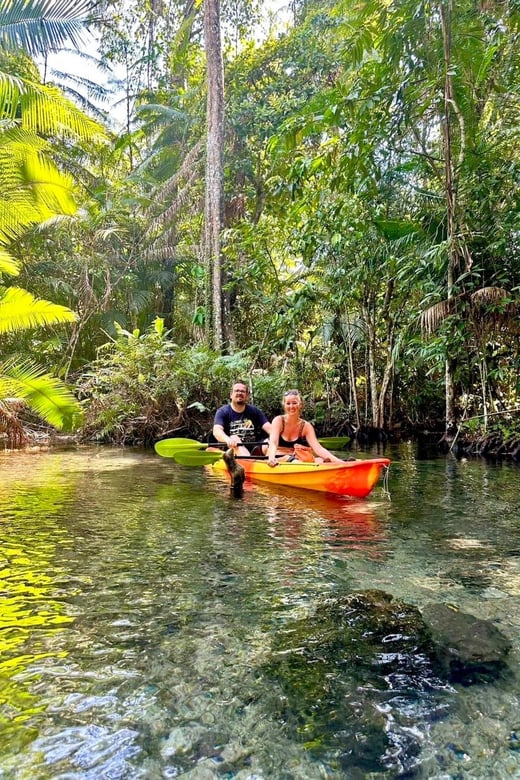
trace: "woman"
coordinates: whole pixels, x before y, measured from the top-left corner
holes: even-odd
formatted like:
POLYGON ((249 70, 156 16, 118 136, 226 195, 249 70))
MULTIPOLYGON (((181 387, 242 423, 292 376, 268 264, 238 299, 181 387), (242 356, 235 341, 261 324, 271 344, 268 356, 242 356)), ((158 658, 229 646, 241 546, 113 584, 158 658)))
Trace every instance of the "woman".
POLYGON ((269 466, 273 467, 282 462, 295 459, 305 461, 315 461, 314 455, 318 456, 318 462, 341 462, 341 459, 333 455, 319 443, 312 424, 299 416, 302 408, 302 399, 298 390, 288 390, 284 395, 283 400, 284 414, 277 416, 272 420, 267 456, 269 466))

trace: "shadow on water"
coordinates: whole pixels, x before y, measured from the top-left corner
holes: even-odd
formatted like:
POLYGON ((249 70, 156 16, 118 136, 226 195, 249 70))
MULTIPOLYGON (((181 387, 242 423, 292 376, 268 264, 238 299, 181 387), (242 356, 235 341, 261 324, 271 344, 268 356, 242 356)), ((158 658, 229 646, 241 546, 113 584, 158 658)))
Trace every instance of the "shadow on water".
POLYGON ((223 480, 201 469, 179 467, 150 453, 93 448, 64 453, 2 455, 0 496, 2 620, 0 678, 0 777, 48 779, 149 778, 285 778, 504 777, 520 776, 517 660, 520 634, 520 502, 516 470, 442 459, 421 461, 410 446, 391 453, 390 500, 378 488, 364 501, 253 484, 241 500, 232 499, 223 480), (426 653, 427 641, 412 634, 421 608, 433 600, 492 621, 514 642, 509 671, 489 684, 464 687, 447 683, 426 653))

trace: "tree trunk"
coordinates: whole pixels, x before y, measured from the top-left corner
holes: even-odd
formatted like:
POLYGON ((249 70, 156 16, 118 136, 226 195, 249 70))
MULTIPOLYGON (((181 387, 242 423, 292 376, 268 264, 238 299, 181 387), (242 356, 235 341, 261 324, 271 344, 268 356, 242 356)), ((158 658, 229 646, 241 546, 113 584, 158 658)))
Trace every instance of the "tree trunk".
POLYGON ((360 430, 360 418, 357 394, 356 377, 354 368, 353 351, 353 338, 348 310, 346 313, 347 327, 346 345, 347 347, 348 365, 350 392, 350 404, 354 409, 356 430, 360 430))
POLYGON ((394 368, 394 361, 392 355, 392 350, 393 342, 390 343, 387 351, 388 355, 384 371, 378 402, 377 416, 374 423, 375 427, 382 429, 386 427, 387 423, 387 417, 385 413, 387 406, 387 400, 393 376, 394 368))
POLYGON ((223 221, 223 159, 224 137, 224 82, 220 27, 220 0, 204 0, 204 29, 206 50, 207 88, 207 129, 206 152, 206 172, 204 252, 208 274, 207 321, 209 340, 215 350, 222 351, 224 338, 223 321, 223 266, 220 240, 223 221))
MULTIPOLYGON (((445 77, 444 86, 444 112, 443 133, 445 180, 445 194, 447 214, 448 272, 447 285, 447 296, 448 302, 453 296, 453 287, 458 268, 459 253, 457 247, 456 202, 456 190, 452 144, 452 109, 454 102, 453 87, 451 73, 451 25, 453 5, 453 0, 440 4, 440 10, 442 29, 445 77)), ((456 426, 455 399, 455 392, 453 380, 453 362, 449 354, 449 345, 445 368, 445 407, 446 419, 445 423, 446 437, 450 437, 456 426)))
POLYGON ((377 426, 379 399, 376 365, 376 328, 371 316, 370 306, 367 304, 364 314, 367 329, 368 361, 371 410, 372 425, 377 426))
POLYGON ((394 339, 395 327, 393 319, 390 313, 395 286, 395 279, 390 279, 387 284, 384 303, 380 316, 380 320, 385 322, 386 328, 386 362, 380 389, 378 403, 377 416, 374 422, 375 427, 379 429, 385 428, 387 423, 386 411, 388 406, 387 400, 393 377, 395 361, 394 358, 394 339))

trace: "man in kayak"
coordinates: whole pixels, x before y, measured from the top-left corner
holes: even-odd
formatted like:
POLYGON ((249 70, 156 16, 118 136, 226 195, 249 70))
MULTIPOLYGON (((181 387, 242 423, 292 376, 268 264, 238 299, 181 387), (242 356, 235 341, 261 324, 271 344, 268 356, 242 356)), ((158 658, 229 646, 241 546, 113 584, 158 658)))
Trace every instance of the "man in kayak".
POLYGON ((232 385, 229 403, 219 408, 215 415, 212 433, 216 440, 232 448, 239 455, 251 455, 246 443, 263 440, 262 431, 269 435, 271 428, 271 424, 260 409, 248 403, 249 389, 245 381, 239 380, 232 385))

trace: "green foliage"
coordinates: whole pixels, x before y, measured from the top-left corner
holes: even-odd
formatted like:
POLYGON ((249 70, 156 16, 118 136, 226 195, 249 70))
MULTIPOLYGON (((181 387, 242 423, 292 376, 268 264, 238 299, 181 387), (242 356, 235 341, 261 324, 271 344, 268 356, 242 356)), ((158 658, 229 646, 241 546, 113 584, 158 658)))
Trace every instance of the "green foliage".
POLYGON ((73 5, 67 0, 1 0, 0 5, 0 47, 17 50, 22 49, 34 56, 62 48, 67 42, 79 48, 84 40, 85 25, 89 12, 95 5, 93 0, 74 0, 73 5))
POLYGON ((120 442, 153 439, 160 427, 179 426, 185 422, 187 407, 190 401, 198 401, 205 406, 208 396, 204 391, 207 364, 211 361, 210 354, 201 349, 183 353, 169 338, 162 319, 157 319, 144 334, 137 330, 129 332, 116 325, 117 337, 100 349, 98 357, 87 372, 83 374, 78 383, 80 394, 86 401, 86 415, 85 436, 120 442))
POLYGON ((165 431, 186 428, 196 437, 204 437, 209 433, 216 408, 227 402, 232 384, 238 378, 244 378, 252 384, 253 400, 271 416, 279 412, 283 390, 295 380, 289 381, 275 371, 268 375, 263 373, 251 373, 251 357, 246 353, 221 355, 202 346, 180 347, 173 342, 161 319, 157 319, 146 332, 130 332, 118 327, 118 337, 99 350, 99 356, 77 382, 85 409, 85 425, 83 431, 84 437, 119 442, 149 442, 165 431))
MULTIPOLYGON (((71 430, 77 426, 81 417, 81 411, 70 389, 59 380, 51 376, 29 359, 7 358, 4 350, 3 359, 0 363, 0 400, 0 416, 4 430, 7 434, 10 445, 23 443, 24 436, 20 432, 17 404, 20 400, 29 408, 49 424, 59 429, 71 430), (12 404, 13 398, 16 402, 14 410, 12 404)), ((15 287, 6 289, 0 299, 0 333, 3 335, 40 326, 70 322, 75 319, 74 313, 64 307, 34 298, 31 294, 24 290, 15 287)))
POLYGON ((42 300, 37 300, 28 291, 12 287, 5 290, 0 300, 0 334, 32 328, 39 325, 47 325, 55 323, 73 322, 76 318, 75 314, 65 307, 42 300))
POLYGON ((0 397, 22 399, 28 407, 49 424, 59 429, 72 430, 78 426, 81 417, 81 413, 74 395, 61 381, 50 376, 38 366, 27 360, 23 361, 6 360, 0 366, 0 397))
MULTIPOLYGON (((20 237, 29 226, 59 214, 72 214, 76 208, 72 195, 72 178, 58 169, 51 157, 51 137, 92 139, 101 129, 61 95, 57 89, 39 83, 36 67, 18 50, 40 54, 62 45, 65 40, 78 41, 81 16, 91 5, 80 0, 72 10, 69 4, 60 1, 46 0, 22 3, 16 1, 0 3, 0 265, 3 273, 16 275, 19 267, 8 252, 9 242, 20 237)), ((19 360, 6 357, 5 346, 0 370, 0 390, 2 423, 10 442, 20 444, 23 440, 17 415, 17 405, 21 401, 48 423, 58 428, 72 429, 79 419, 80 410, 70 390, 26 358, 19 360)), ((40 326, 75 321, 75 314, 67 308, 39 299, 23 289, 13 287, 2 290, 0 301, 0 334, 7 334, 40 326)))
MULTIPOLYGON (((246 2, 227 6, 236 26, 225 69, 226 92, 225 223, 221 236, 225 273, 224 298, 234 336, 224 357, 201 347, 207 311, 206 270, 200 259, 204 176, 204 53, 198 27, 200 5, 171 5, 156 12, 147 4, 114 2, 105 8, 112 24, 102 40, 108 59, 129 67, 128 107, 136 97, 138 108, 114 146, 61 144, 53 159, 82 177, 82 212, 29 235, 15 249, 23 262, 21 284, 80 313, 68 346, 37 342, 49 361, 61 355, 64 375, 90 362, 90 376, 83 375, 82 392, 92 398, 86 432, 117 440, 142 440, 143 426, 151 435, 170 426, 194 426, 193 434, 205 433, 214 408, 227 399, 228 386, 237 375, 253 378, 254 400, 272 416, 279 411, 281 394, 288 384, 299 386, 306 400, 306 415, 328 431, 358 416, 361 424, 429 424, 442 416, 446 359, 452 360, 457 392, 476 413, 500 400, 514 404, 513 382, 503 358, 518 359, 518 340, 514 330, 520 282, 518 129, 519 125, 517 21, 513 7, 457 3, 451 16, 452 142, 456 194, 454 230, 447 217, 443 39, 439 15, 446 5, 346 1, 294 3, 294 26, 284 35, 258 44, 243 39, 246 2), (435 310, 439 327, 429 338, 420 334, 421 314, 435 310), (444 309, 454 245, 458 260, 451 292, 458 308, 444 309), (501 304, 482 291, 497 288, 506 292, 501 304), (165 322, 162 336, 154 331, 158 317, 165 322)), ((14 95, 37 106, 26 115, 39 123, 22 135, 5 135, 5 156, 15 160, 24 143, 34 147, 30 167, 6 166, 6 235, 17 235, 16 220, 30 221, 59 206, 66 215, 70 181, 64 181, 63 204, 48 202, 56 185, 52 171, 36 163, 59 131, 44 124, 42 107, 51 96, 36 90, 37 78, 28 64, 18 64, 17 78, 7 79, 5 106, 14 95), (37 134, 45 128, 45 144, 37 134)), ((0 254, 1 267, 15 269, 6 251, 0 254)), ((28 331, 23 349, 37 343, 28 331)))

